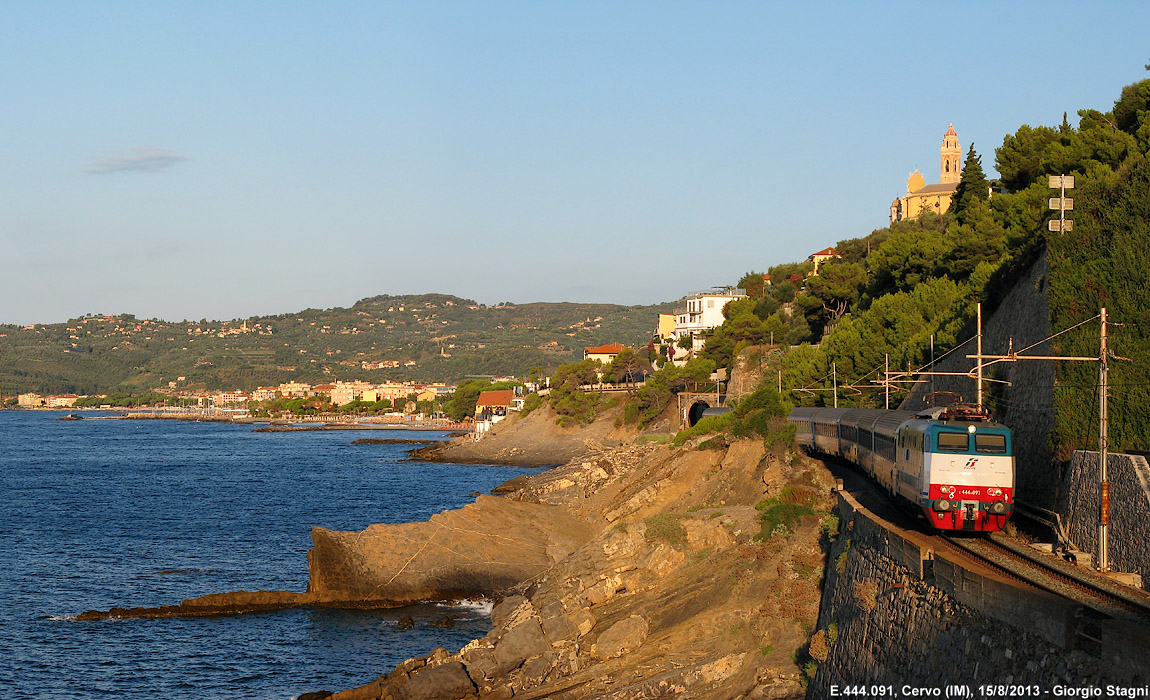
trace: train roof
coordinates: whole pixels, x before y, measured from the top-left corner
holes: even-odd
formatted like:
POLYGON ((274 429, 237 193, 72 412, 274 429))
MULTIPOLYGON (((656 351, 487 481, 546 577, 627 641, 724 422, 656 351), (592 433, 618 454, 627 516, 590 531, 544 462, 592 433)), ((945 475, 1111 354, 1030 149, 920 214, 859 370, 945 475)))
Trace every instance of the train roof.
POLYGON ((843 424, 866 429, 880 429, 887 432, 892 432, 902 424, 917 417, 914 412, 906 411, 890 411, 878 409, 838 408, 813 408, 801 407, 792 410, 791 415, 797 418, 807 418, 821 422, 843 424))
POLYGON ((911 411, 872 409, 798 407, 791 410, 790 416, 794 418, 851 426, 893 436, 901 426, 910 421, 920 424, 960 427, 966 429, 972 425, 977 427, 1007 429, 1004 425, 985 419, 966 420, 959 418, 946 419, 942 417, 935 417, 928 413, 911 411))

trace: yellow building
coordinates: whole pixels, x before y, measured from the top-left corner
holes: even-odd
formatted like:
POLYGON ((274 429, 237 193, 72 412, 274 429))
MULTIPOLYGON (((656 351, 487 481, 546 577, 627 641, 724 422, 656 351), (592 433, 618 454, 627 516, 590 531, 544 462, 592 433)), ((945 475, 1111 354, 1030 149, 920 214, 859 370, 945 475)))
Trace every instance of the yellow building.
POLYGON ((675 314, 670 314, 658 313, 658 325, 656 330, 656 334, 660 340, 664 341, 675 335, 676 318, 675 314))
POLYGON ((916 169, 907 179, 906 194, 892 202, 890 209, 890 222, 894 223, 898 221, 918 218, 924 210, 942 214, 948 210, 961 176, 962 149, 952 123, 945 134, 940 150, 940 184, 926 185, 924 176, 916 169))

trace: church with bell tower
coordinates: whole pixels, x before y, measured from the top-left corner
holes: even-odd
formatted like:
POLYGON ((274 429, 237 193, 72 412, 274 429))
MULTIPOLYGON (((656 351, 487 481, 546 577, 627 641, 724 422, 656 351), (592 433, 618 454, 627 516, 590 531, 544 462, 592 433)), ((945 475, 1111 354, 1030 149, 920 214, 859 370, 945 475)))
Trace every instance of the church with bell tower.
POLYGON ((945 134, 940 149, 940 175, 938 184, 926 185, 924 177, 917 169, 909 175, 906 185, 906 194, 892 202, 890 209, 890 224, 903 220, 916 219, 925 211, 932 211, 940 215, 947 211, 961 178, 962 156, 962 149, 952 123, 945 134))

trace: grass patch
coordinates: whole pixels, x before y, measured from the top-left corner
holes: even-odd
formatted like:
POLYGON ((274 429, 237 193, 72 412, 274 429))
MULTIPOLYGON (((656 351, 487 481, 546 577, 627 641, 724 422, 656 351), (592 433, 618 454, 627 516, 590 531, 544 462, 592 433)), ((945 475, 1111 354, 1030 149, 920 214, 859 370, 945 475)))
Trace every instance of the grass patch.
POLYGON ((646 525, 645 538, 650 541, 655 540, 665 541, 673 546, 682 546, 686 541, 686 532, 679 520, 684 516, 677 514, 665 513, 648 517, 644 521, 646 525))
POLYGON ((724 431, 732 424, 735 417, 734 411, 719 415, 704 417, 693 426, 677 433, 674 437, 672 444, 676 447, 681 446, 690 439, 710 433, 724 431))
POLYGON ((765 499, 756 504, 756 509, 760 511, 761 529, 754 539, 765 540, 775 535, 785 536, 794 531, 797 525, 806 517, 813 517, 817 514, 814 508, 818 501, 818 496, 812 489, 791 485, 784 488, 780 495, 774 498, 765 499))
POLYGON ((725 438, 720 435, 702 442, 698 446, 697 450, 721 450, 726 448, 727 444, 725 438))
POLYGON ((635 444, 666 444, 672 440, 673 435, 669 433, 652 433, 637 436, 635 440, 635 444))
POLYGON ((836 559, 836 571, 841 573, 845 570, 846 562, 851 545, 851 540, 847 539, 844 545, 844 549, 836 559))
POLYGON ((820 530, 829 536, 832 537, 839 533, 840 522, 838 516, 832 514, 828 514, 821 518, 819 522, 820 530))

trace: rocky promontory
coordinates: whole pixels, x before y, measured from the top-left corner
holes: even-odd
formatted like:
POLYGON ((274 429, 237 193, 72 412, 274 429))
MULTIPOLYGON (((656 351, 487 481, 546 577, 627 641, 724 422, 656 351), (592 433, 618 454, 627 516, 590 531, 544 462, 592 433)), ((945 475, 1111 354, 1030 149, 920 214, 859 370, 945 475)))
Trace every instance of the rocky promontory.
MULTIPOLYGON (((601 417, 589 425, 562 427, 555 424, 556 414, 545 406, 525 417, 513 414, 495 425, 479 439, 470 434, 413 451, 411 457, 424 461, 467 463, 494 463, 519 466, 550 466, 561 465, 588 453, 619 446, 635 436, 634 428, 615 425, 619 411, 612 411, 608 417, 601 417)), ((668 429, 669 422, 664 420, 662 429, 668 429)))
POLYGON ((427 522, 373 525, 360 532, 339 532, 317 527, 313 529, 313 547, 309 552, 309 594, 330 603, 342 601, 352 606, 370 606, 380 601, 398 605, 430 600, 446 600, 488 595, 513 585, 559 562, 587 541, 592 530, 583 520, 553 506, 480 495, 475 502, 461 509, 435 514, 427 522))
MULTIPOLYGON (((754 506, 770 496, 829 506, 830 475, 785 447, 770 447, 755 438, 720 447, 690 443, 677 448, 660 443, 669 435, 625 436, 606 416, 598 433, 581 442, 577 457, 556 468, 520 478, 500 489, 502 498, 484 497, 465 509, 439 514, 426 523, 372 527, 360 533, 317 533, 310 559, 313 592, 400 595, 452 589, 445 581, 470 581, 498 600, 492 614, 492 632, 455 651, 439 649, 407 661, 360 688, 309 696, 349 700, 384 698, 618 698, 786 698, 803 696, 799 663, 817 616, 824 559, 818 518, 809 510, 760 539, 761 513, 754 506), (468 552, 473 568, 458 556, 465 550, 457 535, 485 540, 482 552, 468 552), (505 562, 501 576, 490 576, 489 566, 505 562), (499 520, 485 521, 497 502, 499 520), (617 444, 604 444, 613 431, 617 444)), ((530 432, 540 444, 548 433, 561 431, 545 408, 520 423, 514 432, 521 438, 530 432)), ((506 450, 506 442, 490 440, 486 450, 506 450)), ((487 436, 470 449, 478 456, 487 436)))
POLYGON ((822 466, 798 455, 792 445, 769 445, 757 438, 731 442, 702 438, 673 447, 668 429, 641 434, 617 424, 618 410, 604 414, 592 426, 561 428, 546 405, 526 417, 512 417, 478 442, 465 437, 437 447, 444 459, 461 462, 463 453, 482 463, 565 458, 558 467, 517 478, 463 508, 437 514, 425 522, 371 526, 357 533, 314 528, 307 592, 267 591, 217 594, 158 608, 134 608, 85 613, 81 618, 194 616, 257 612, 297 606, 371 608, 484 596, 495 600, 491 633, 456 650, 439 649, 387 669, 361 687, 335 692, 302 688, 301 698, 370 699, 589 698, 790 698, 804 695, 801 664, 818 612, 824 558, 821 516, 830 505, 830 477, 822 466), (762 503, 784 503, 796 513, 763 529, 762 503))

